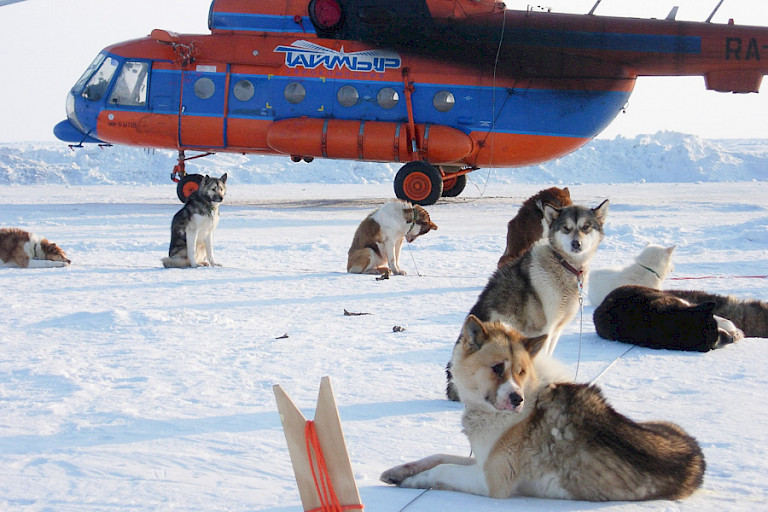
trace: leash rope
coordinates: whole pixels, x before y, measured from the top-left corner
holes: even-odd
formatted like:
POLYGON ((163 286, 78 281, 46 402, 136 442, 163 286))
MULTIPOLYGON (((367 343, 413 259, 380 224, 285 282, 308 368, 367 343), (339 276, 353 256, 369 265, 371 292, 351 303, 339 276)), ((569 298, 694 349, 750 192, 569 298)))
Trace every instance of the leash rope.
POLYGON ((410 501, 403 506, 398 512, 401 512, 410 506, 427 492, 431 490, 431 488, 426 488, 428 489, 425 489, 410 501))
POLYGON ((617 357, 609 364, 606 367, 602 372, 592 379, 589 383, 593 384, 599 379, 616 363, 623 357, 626 355, 636 347, 636 345, 633 345, 617 357))
POLYGON ((418 269, 415 258, 412 251, 410 242, 407 243, 408 251, 409 253, 413 262, 414 266, 415 267, 417 276, 422 277, 418 269))
POLYGON ((668 278, 668 280, 694 280, 717 279, 768 279, 768 275, 749 275, 745 276, 709 276, 687 277, 676 277, 668 278))
POLYGON ((574 377, 574 381, 577 381, 580 367, 581 354, 582 348, 583 326, 584 303, 583 296, 583 276, 577 276, 579 295, 580 318, 579 327, 579 338, 577 360, 577 364, 575 373, 574 377))
POLYGON ((316 490, 321 503, 321 507, 313 509, 307 512, 342 512, 348 510, 363 510, 363 505, 341 505, 336 495, 325 460, 317 433, 314 421, 307 421, 305 425, 305 432, 306 446, 309 464, 316 490))

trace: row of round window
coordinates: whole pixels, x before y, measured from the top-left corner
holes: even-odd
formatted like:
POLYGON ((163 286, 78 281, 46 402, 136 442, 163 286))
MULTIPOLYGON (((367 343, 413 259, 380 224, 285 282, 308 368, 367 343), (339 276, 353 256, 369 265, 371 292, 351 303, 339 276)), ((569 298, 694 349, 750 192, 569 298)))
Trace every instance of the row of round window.
MULTIPOLYGON (((394 108, 399 103, 399 93, 394 89, 390 87, 385 87, 380 89, 376 96, 376 102, 381 108, 388 109, 394 108)), ((358 90, 354 86, 346 85, 339 89, 337 93, 337 99, 340 104, 345 107, 351 107, 358 104, 360 98, 358 90)), ((451 110, 455 104, 455 98, 452 92, 446 91, 438 91, 433 97, 433 105, 439 112, 447 112, 451 110)), ((297 82, 292 82, 285 87, 284 95, 288 103, 297 104, 303 101, 306 96, 306 91, 303 85, 297 82)))
MULTIPOLYGON (((399 93, 391 87, 383 87, 377 94, 376 99, 377 103, 382 109, 393 109, 399 102, 399 93)), ((284 97, 291 105, 300 103, 306 98, 306 91, 303 85, 297 82, 291 82, 284 88, 284 97)), ((350 85, 344 85, 337 93, 337 100, 343 107, 351 107, 357 104, 360 98, 358 90, 350 85)), ((433 105, 439 112, 449 112, 455 104, 455 96, 450 91, 439 91, 433 97, 433 105)), ((254 86, 249 80, 240 80, 233 86, 233 93, 236 99, 243 102, 248 101, 254 96, 255 90, 254 86)), ((196 95, 202 99, 210 98, 213 94, 215 87, 213 81, 206 77, 202 77, 195 83, 194 88, 196 95)))

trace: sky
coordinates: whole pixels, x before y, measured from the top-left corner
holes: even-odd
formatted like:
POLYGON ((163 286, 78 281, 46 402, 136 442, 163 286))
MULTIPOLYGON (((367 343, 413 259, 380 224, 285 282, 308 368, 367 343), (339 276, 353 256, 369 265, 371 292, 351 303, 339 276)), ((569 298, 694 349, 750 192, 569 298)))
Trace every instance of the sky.
MULTIPOLYGON (((0 142, 33 141, 54 141, 53 126, 65 118, 65 97, 69 90, 100 50, 111 44, 148 35, 155 27, 182 33, 207 33, 208 0, 27 0, 0 7, 0 51, 4 70, 0 84, 0 142)), ((764 84, 761 93, 745 95, 724 94, 706 91, 702 77, 640 78, 625 111, 601 134, 601 138, 627 137, 664 130, 695 134, 705 138, 768 138, 768 131, 763 120, 768 116, 768 86, 764 84)), ((602 0, 594 14, 665 18, 673 5, 679 5, 678 20, 704 21, 716 6, 718 0, 680 0, 629 2, 622 0, 602 0)), ((712 21, 724 23, 731 17, 739 24, 768 26, 768 4, 763 0, 726 0, 712 21)), ((561 12, 588 13, 595 0, 543 0, 540 5, 561 12)), ((530 3, 515 0, 505 2, 509 9, 525 9, 530 3)))

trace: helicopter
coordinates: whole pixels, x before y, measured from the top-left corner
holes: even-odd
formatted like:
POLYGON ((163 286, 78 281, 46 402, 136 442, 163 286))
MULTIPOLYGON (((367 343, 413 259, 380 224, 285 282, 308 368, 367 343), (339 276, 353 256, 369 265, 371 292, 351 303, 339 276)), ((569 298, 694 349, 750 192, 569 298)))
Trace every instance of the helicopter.
POLYGON ((588 14, 561 14, 539 9, 509 10, 500 1, 478 0, 213 0, 208 14, 209 35, 183 34, 157 29, 146 37, 112 45, 101 51, 66 96, 66 118, 53 129, 58 139, 78 145, 85 143, 117 144, 177 150, 179 159, 171 174, 182 202, 197 188, 202 176, 185 172, 186 161, 219 152, 280 155, 307 162, 320 158, 403 163, 394 180, 395 196, 417 204, 432 205, 441 197, 456 197, 464 190, 468 173, 483 168, 533 165, 564 156, 595 138, 624 108, 639 76, 703 76, 708 90, 739 93, 757 92, 768 67, 768 28, 706 22, 677 22, 675 9, 664 19, 623 18, 594 15, 599 0, 588 14))

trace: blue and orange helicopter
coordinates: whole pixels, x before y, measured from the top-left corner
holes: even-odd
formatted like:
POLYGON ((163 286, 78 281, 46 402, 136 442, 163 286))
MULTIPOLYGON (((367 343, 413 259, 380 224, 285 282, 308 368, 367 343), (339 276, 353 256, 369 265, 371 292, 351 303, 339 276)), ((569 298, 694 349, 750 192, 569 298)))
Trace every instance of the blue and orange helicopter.
POLYGON ((433 204, 442 196, 457 196, 464 188, 469 172, 485 167, 514 167, 540 163, 575 151, 596 136, 622 111, 639 76, 703 76, 708 90, 742 93, 757 92, 768 69, 768 28, 706 22, 677 22, 675 8, 665 20, 595 16, 598 0, 588 14, 559 14, 540 9, 508 10, 501 2, 488 0, 212 0, 208 21, 210 35, 189 35, 154 29, 148 37, 112 45, 100 52, 69 93, 66 102, 67 119, 54 128, 58 139, 77 144, 92 142, 178 150, 178 163, 171 174, 182 202, 196 188, 201 176, 185 173, 185 161, 218 152, 286 155, 296 161, 321 158, 403 163, 394 180, 395 196, 424 205, 433 204))

